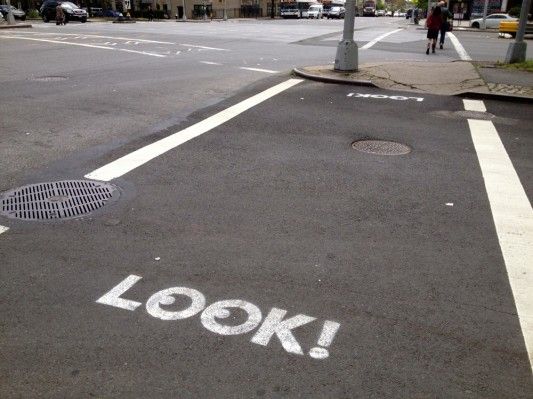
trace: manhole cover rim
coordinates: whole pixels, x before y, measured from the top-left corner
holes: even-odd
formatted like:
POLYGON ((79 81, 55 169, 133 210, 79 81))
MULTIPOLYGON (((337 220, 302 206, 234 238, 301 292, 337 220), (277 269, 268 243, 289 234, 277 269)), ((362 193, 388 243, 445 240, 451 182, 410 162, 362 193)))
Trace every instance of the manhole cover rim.
POLYGON ((397 142, 389 140, 379 139, 360 139, 352 142, 351 147, 358 151, 375 155, 381 155, 392 156, 405 155, 411 153, 412 149, 410 146, 397 142))

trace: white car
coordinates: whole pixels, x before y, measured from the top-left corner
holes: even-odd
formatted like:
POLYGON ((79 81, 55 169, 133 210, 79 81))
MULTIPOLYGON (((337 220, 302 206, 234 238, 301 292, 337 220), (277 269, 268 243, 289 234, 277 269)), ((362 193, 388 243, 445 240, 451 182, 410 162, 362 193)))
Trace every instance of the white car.
POLYGON ((381 16, 385 16, 385 10, 378 10, 376 11, 376 15, 377 17, 381 16))
POLYGON ((323 16, 323 7, 321 4, 317 4, 315 5, 311 5, 308 10, 308 18, 312 18, 321 19, 323 16))
MULTIPOLYGON (((499 28, 500 21, 517 21, 518 19, 510 16, 507 14, 491 14, 486 17, 486 28, 499 28)), ((470 27, 478 29, 483 26, 483 18, 479 18, 477 19, 471 20, 470 27)))

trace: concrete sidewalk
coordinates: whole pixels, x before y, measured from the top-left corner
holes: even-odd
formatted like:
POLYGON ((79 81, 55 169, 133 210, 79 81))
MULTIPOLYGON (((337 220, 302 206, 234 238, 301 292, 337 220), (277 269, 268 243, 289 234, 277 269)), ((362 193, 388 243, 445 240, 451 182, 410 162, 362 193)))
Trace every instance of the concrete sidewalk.
POLYGON ((446 63, 424 62, 386 62, 362 64, 357 72, 350 73, 333 71, 333 65, 304 67, 294 69, 295 74, 310 79, 328 82, 373 86, 391 90, 409 91, 442 95, 466 95, 484 98, 498 98, 510 100, 533 101, 533 73, 500 68, 492 64, 478 64, 474 62, 456 61, 446 63))

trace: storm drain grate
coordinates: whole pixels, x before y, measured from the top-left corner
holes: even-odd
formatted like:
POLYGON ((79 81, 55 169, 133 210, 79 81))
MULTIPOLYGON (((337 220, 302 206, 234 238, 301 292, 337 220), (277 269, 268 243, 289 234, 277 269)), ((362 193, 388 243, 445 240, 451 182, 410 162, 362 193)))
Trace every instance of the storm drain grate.
POLYGON ((362 140, 356 141, 352 143, 352 147, 357 150, 363 152, 380 155, 403 155, 407 154, 411 152, 411 148, 403 144, 390 141, 365 139, 366 140, 362 140))
POLYGON ((65 180, 67 181, 50 182, 27 185, 6 192, 0 195, 0 214, 10 218, 30 221, 68 219, 87 215, 102 207, 109 201, 118 197, 119 192, 115 186, 107 183, 83 180, 65 180))

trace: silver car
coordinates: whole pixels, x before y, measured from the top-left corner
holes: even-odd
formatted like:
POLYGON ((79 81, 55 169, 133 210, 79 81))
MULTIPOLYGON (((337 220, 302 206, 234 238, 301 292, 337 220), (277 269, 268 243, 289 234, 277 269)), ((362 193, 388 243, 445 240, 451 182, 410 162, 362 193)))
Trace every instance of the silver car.
MULTIPOLYGON (((486 28, 493 28, 498 29, 501 21, 517 21, 518 19, 510 16, 507 14, 496 13, 498 14, 491 14, 486 17, 486 28)), ((479 29, 483 24, 483 18, 479 18, 471 20, 470 27, 479 29)))

